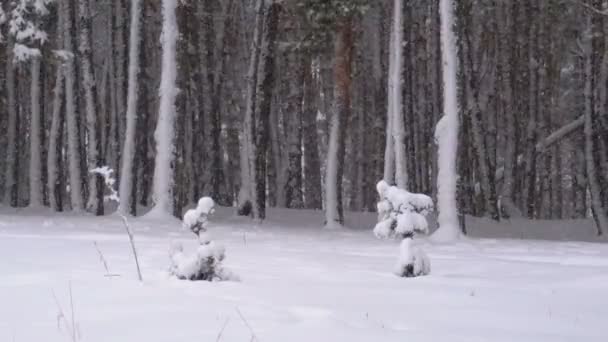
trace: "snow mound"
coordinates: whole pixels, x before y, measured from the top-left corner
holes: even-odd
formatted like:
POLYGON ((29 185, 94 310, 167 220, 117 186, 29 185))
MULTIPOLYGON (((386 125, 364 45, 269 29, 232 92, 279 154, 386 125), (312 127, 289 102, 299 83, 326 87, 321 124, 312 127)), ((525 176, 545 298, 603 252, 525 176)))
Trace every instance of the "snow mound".
POLYGON ((180 279, 185 280, 198 280, 215 281, 238 280, 236 276, 222 265, 222 262, 225 258, 225 249, 223 246, 211 241, 209 243, 200 245, 197 249, 195 253, 189 255, 184 253, 183 247, 181 243, 175 242, 171 245, 169 253, 171 262, 170 273, 180 279))

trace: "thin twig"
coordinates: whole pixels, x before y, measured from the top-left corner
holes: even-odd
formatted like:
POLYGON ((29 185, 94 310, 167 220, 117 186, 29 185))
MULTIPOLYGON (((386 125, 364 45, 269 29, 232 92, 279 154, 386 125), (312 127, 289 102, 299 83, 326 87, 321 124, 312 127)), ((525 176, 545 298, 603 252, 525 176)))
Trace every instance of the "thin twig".
POLYGON ((251 341, 253 341, 257 340, 259 341, 253 330, 249 323, 248 322, 243 315, 238 307, 235 308, 235 309, 239 315, 242 320, 249 330, 251 334, 251 341))
POLYGON ((139 281, 142 282, 143 280, 137 253, 134 242, 134 238, 129 226, 127 219, 121 212, 119 215, 122 219, 125 229, 128 235, 133 255, 135 260, 138 276, 139 281))
POLYGON ((74 342, 77 340, 76 335, 75 315, 74 310, 73 299, 71 282, 69 282, 69 291, 70 301, 72 329, 72 339, 74 342))
POLYGON ((93 242, 95 248, 104 267, 106 271, 105 277, 118 277, 121 275, 119 274, 114 274, 110 272, 107 262, 96 241, 93 242))
POLYGON ((226 317, 228 318, 224 321, 223 327, 222 325, 221 329, 218 334, 216 340, 216 342, 219 342, 221 339, 223 333, 230 320, 230 317, 226 317))
POLYGON ((70 285, 70 299, 72 310, 72 325, 67 320, 67 318, 63 309, 54 291, 51 288, 51 292, 55 302, 58 311, 57 318, 57 327, 61 332, 61 322, 63 322, 68 331, 66 332, 70 335, 70 339, 72 342, 76 342, 76 335, 75 320, 75 316, 73 310, 73 304, 71 288, 71 283, 70 285))

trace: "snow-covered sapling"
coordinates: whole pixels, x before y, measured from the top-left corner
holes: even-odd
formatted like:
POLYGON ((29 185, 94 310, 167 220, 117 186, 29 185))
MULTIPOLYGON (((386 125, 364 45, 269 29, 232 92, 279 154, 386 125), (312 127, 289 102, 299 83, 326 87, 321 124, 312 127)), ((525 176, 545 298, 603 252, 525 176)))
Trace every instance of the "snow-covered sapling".
POLYGON ((174 242, 171 246, 169 252, 171 262, 170 273, 180 279, 189 280, 205 280, 209 281, 220 280, 235 280, 239 279, 221 264, 225 257, 225 248, 211 240, 211 237, 208 231, 209 216, 214 212, 215 203, 210 197, 204 197, 199 200, 196 208, 188 210, 184 215, 183 220, 183 228, 191 230, 197 237, 199 242, 199 246, 194 254, 189 255, 184 253, 183 246, 178 242, 174 242))
POLYGON ((433 203, 431 198, 423 194, 411 193, 405 190, 390 185, 384 181, 380 181, 377 185, 377 189, 380 199, 377 205, 379 220, 374 229, 374 234, 379 238, 385 239, 392 238, 401 238, 400 253, 395 272, 398 276, 407 277, 412 277, 429 274, 430 270, 430 262, 426 253, 412 242, 416 233, 428 234, 428 224, 425 216, 433 210, 433 203))

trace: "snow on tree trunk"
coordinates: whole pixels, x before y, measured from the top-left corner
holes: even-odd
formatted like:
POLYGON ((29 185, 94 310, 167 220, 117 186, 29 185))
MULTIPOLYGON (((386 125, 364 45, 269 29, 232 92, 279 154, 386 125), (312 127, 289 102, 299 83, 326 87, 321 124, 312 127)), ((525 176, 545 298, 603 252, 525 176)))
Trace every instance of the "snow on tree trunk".
POLYGON ((131 0, 131 18, 130 31, 129 54, 128 86, 127 101, 126 124, 126 129, 122 155, 121 172, 121 180, 119 188, 119 193, 121 200, 119 207, 119 211, 124 215, 129 213, 133 213, 134 208, 130 208, 134 174, 135 171, 133 167, 135 152, 137 116, 138 95, 139 58, 141 11, 141 0, 131 0))
POLYGON ((454 4, 452 0, 441 0, 440 5, 441 29, 441 49, 443 65, 443 81, 444 85, 443 108, 444 115, 437 124, 435 135, 438 145, 438 175, 437 179, 438 195, 438 230, 433 234, 433 238, 439 241, 448 241, 458 239, 461 235, 458 218, 456 197, 457 183, 457 177, 456 169, 458 134, 458 119, 459 107, 457 93, 457 56, 455 35, 453 29, 454 4))
POLYGON ((64 93, 64 82, 63 67, 58 65, 56 72, 52 110, 51 125, 49 133, 49 139, 47 159, 47 167, 48 173, 47 184, 49 203, 50 207, 54 210, 59 210, 59 203, 57 200, 57 195, 58 165, 60 151, 58 149, 59 135, 61 131, 61 126, 63 122, 61 119, 61 111, 64 93))
POLYGON ((341 22, 337 32, 334 55, 334 106, 330 121, 330 130, 325 183, 325 224, 327 228, 334 228, 344 225, 344 220, 342 197, 342 182, 345 146, 346 121, 350 113, 350 96, 353 43, 352 36, 352 17, 345 17, 341 22))
POLYGON ((408 180, 405 139, 405 130, 402 106, 402 91, 403 45, 402 4, 404 0, 394 0, 393 17, 393 26, 391 34, 391 39, 389 69, 389 84, 388 88, 389 100, 388 114, 390 122, 388 134, 392 135, 392 142, 395 155, 394 159, 395 169, 395 180, 396 184, 399 188, 406 189, 408 180))
MULTIPOLYGON (((93 67, 93 59, 91 47, 92 21, 88 0, 83 0, 79 2, 80 31, 80 41, 79 50, 81 58, 81 71, 83 79, 87 128, 87 161, 88 169, 98 168, 103 166, 103 162, 101 154, 101 145, 100 128, 98 124, 98 119, 97 106, 98 106, 96 85, 93 67)), ((95 174, 88 176, 88 194, 87 209, 97 215, 103 215, 104 210, 103 203, 103 193, 104 181, 102 176, 95 174)))
POLYGON ((72 11, 70 2, 62 2, 63 10, 63 20, 64 28, 63 32, 64 42, 64 49, 70 54, 65 63, 65 85, 66 127, 68 138, 68 146, 67 150, 69 161, 69 177, 71 206, 74 211, 80 211, 84 210, 84 204, 81 183, 81 169, 79 143, 79 132, 76 114, 75 72, 74 55, 75 50, 72 41, 73 28, 72 27, 72 11))
POLYGON ((162 63, 161 80, 159 93, 160 97, 159 112, 157 126, 154 135, 156 143, 156 152, 153 188, 155 206, 149 215, 158 216, 167 216, 172 214, 174 205, 173 199, 174 172, 173 167, 174 157, 175 119, 176 113, 175 102, 177 94, 176 82, 177 74, 176 47, 178 35, 178 30, 176 14, 177 0, 163 0, 162 4, 163 20, 163 25, 161 41, 162 45, 162 63))

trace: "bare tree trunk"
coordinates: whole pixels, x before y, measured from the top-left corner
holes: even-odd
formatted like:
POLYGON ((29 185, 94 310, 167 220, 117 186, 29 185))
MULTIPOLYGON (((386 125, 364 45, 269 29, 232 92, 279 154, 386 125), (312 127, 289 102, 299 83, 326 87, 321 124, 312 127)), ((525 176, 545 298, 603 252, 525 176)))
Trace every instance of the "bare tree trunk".
POLYGON ((304 192, 305 208, 310 209, 322 209, 321 173, 321 165, 318 148, 317 115, 317 110, 315 98, 315 93, 316 89, 312 71, 312 60, 310 53, 306 53, 306 67, 304 71, 304 75, 303 124, 303 134, 304 164, 303 168, 304 178, 304 192))
POLYGON ((256 95, 258 80, 258 62, 260 58, 260 47, 263 31, 264 0, 257 0, 256 4, 254 29, 251 44, 249 62, 249 68, 247 74, 247 87, 245 111, 244 119, 241 133, 239 138, 240 142, 241 185, 238 198, 238 209, 237 211, 239 215, 257 215, 253 213, 253 209, 254 203, 257 203, 257 194, 254 190, 255 170, 252 160, 254 155, 254 134, 255 130, 254 121, 254 115, 256 108, 256 95))
POLYGON ((606 215, 605 209, 602 205, 601 198, 601 190, 597 173, 596 161, 594 156, 597 152, 594 136, 592 80, 592 60, 591 56, 585 56, 585 126, 584 130, 585 134, 585 159, 586 173, 589 190, 591 194, 592 208, 597 227, 597 234, 601 235, 608 230, 608 218, 606 215))
POLYGON ((49 202, 51 208, 56 211, 61 211, 61 192, 57 190, 60 184, 59 179, 58 165, 60 162, 61 151, 62 147, 59 143, 61 141, 60 136, 62 132, 63 120, 61 113, 64 93, 64 78, 62 66, 58 64, 55 79, 54 96, 53 103, 51 123, 49 134, 49 139, 47 159, 47 164, 48 174, 47 183, 49 202))
MULTIPOLYGON (((80 28, 80 44, 79 49, 81 60, 81 71, 83 78, 83 83, 85 98, 87 130, 87 157, 88 161, 87 165, 89 170, 103 166, 103 161, 101 143, 101 133, 98 121, 98 102, 91 47, 92 21, 88 0, 79 0, 79 6, 80 28)), ((104 211, 103 200, 103 196, 104 178, 98 174, 88 174, 89 186, 87 208, 97 215, 103 215, 104 211)))
MULTIPOLYGON (((289 78, 287 87, 288 91, 284 115, 285 128, 285 132, 287 143, 287 164, 285 190, 285 203, 287 208, 302 208, 304 205, 302 187, 302 159, 303 155, 302 150, 302 134, 303 108, 302 103, 304 95, 304 83, 305 61, 301 49, 292 48, 288 53, 286 64, 287 68, 286 72, 289 78)), ((294 43, 298 38, 297 30, 295 20, 290 21, 293 26, 289 36, 294 43)))
MULTIPOLYGON (((14 65, 12 56, 10 53, 7 58, 6 81, 8 112, 7 138, 8 144, 6 154, 5 185, 4 204, 12 206, 17 206, 17 190, 18 186, 16 180, 16 172, 17 144, 11 142, 16 142, 17 134, 17 96, 16 92, 17 88, 17 83, 15 77, 16 69, 14 65)), ((12 44, 8 44, 9 51, 12 51, 12 44)))
POLYGON ((121 199, 119 206, 119 210, 123 215, 128 213, 135 214, 135 209, 131 196, 133 195, 134 179, 136 172, 134 165, 136 137, 136 132, 138 117, 137 109, 139 104, 138 99, 138 82, 140 67, 140 52, 139 50, 141 41, 140 36, 141 17, 142 13, 141 8, 141 0, 131 0, 131 20, 129 50, 129 60, 128 83, 125 139, 123 145, 121 168, 121 180, 119 190, 119 195, 121 199))
POLYGON ((31 107, 30 128, 29 126, 30 142, 29 179, 29 207, 39 207, 43 206, 42 185, 41 178, 42 174, 41 163, 41 142, 40 135, 41 115, 40 111, 41 107, 40 74, 41 57, 36 56, 31 58, 31 89, 30 93, 31 107))
MULTIPOLYGON (((66 102, 66 128, 68 136, 68 146, 67 150, 69 159, 69 176, 71 204, 73 211, 81 211, 85 209, 83 198, 81 178, 81 164, 79 144, 79 135, 78 120, 76 116, 76 98, 75 75, 75 62, 73 57, 68 57, 65 63, 65 88, 66 102)), ((64 49, 73 54, 75 53, 72 39, 74 31, 72 26, 73 14, 73 10, 70 2, 62 2, 64 19, 63 20, 64 28, 63 32, 64 40, 64 49)))
POLYGON ((251 155, 255 158, 253 163, 255 171, 254 175, 255 186, 254 190, 256 200, 253 204, 253 208, 254 218, 262 220, 266 217, 266 183, 267 161, 266 163, 269 135, 269 124, 270 110, 274 80, 275 47, 279 16, 281 5, 274 0, 268 7, 265 14, 261 49, 260 50, 259 65, 257 69, 258 74, 254 116, 254 153, 251 155))
POLYGON ((327 156, 325 205, 325 223, 328 228, 344 224, 344 219, 342 193, 342 187, 345 149, 346 123, 351 111, 351 100, 350 96, 353 44, 352 17, 346 17, 340 21, 335 42, 334 69, 334 106, 331 118, 329 144, 327 156))

